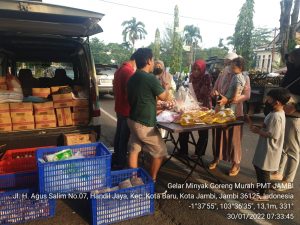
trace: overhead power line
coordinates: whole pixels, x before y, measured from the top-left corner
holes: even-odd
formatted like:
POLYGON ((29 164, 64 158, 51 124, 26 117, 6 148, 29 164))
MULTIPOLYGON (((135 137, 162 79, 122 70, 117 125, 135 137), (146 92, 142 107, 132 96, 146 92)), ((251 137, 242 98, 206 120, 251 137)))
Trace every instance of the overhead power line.
MULTIPOLYGON (((103 2, 120 6, 125 7, 141 10, 155 13, 162 14, 170 16, 174 16, 174 14, 161 11, 149 9, 144 8, 130 5, 119 3, 109 1, 105 0, 97 0, 103 2)), ((181 16, 179 15, 180 18, 184 18, 189 19, 202 21, 210 23, 220 24, 232 26, 235 26, 235 24, 223 22, 214 20, 210 20, 202 18, 187 16, 181 16)))

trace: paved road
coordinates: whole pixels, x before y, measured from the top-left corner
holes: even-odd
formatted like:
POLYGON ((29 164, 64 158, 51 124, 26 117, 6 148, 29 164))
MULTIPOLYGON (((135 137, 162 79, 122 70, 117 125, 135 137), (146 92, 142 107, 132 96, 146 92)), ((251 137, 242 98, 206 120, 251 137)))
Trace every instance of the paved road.
MULTIPOLYGON (((119 223, 125 225, 147 224, 174 225, 199 225, 203 224, 218 225, 254 224, 271 225, 291 224, 292 225, 300 224, 300 194, 299 190, 300 184, 300 173, 297 174, 296 181, 293 191, 281 193, 285 195, 279 196, 277 192, 272 192, 277 199, 272 200, 267 203, 254 203, 245 199, 250 192, 248 188, 238 187, 231 189, 236 184, 246 184, 255 183, 255 174, 251 163, 258 137, 249 132, 247 125, 244 127, 243 148, 243 156, 241 165, 241 171, 237 177, 229 177, 226 175, 231 165, 222 162, 216 170, 210 171, 199 166, 197 170, 187 182, 192 185, 202 185, 199 191, 195 189, 177 186, 178 190, 174 184, 182 184, 189 171, 189 167, 174 158, 162 168, 159 175, 159 180, 167 186, 174 186, 168 193, 172 194, 172 199, 160 199, 155 201, 155 211, 154 215, 130 220, 119 223), (193 195, 195 197, 200 199, 192 199, 193 195), (221 182, 224 186, 218 186, 221 182)), ((58 201, 55 218, 27 223, 32 225, 37 224, 41 225, 56 224, 72 225, 75 224, 89 224, 88 220, 89 210, 87 206, 79 215, 77 209, 74 208, 74 204, 64 201, 58 201)), ((113 97, 108 95, 101 98, 102 118, 102 141, 108 146, 112 146, 116 123, 114 109, 114 101, 113 97)), ((206 164, 212 159, 210 143, 203 163, 206 164)), ((143 166, 148 169, 147 157, 143 166)), ((168 150, 172 151, 172 145, 168 142, 168 150)))

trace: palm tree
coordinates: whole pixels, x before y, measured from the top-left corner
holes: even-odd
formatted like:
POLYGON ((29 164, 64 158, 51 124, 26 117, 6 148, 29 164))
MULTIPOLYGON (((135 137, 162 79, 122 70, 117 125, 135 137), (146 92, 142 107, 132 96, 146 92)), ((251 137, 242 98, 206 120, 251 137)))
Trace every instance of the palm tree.
POLYGON ((131 42, 133 50, 134 50, 136 40, 138 40, 145 39, 145 35, 147 34, 144 23, 137 21, 135 17, 134 16, 131 20, 125 21, 122 24, 123 27, 125 27, 122 33, 124 41, 125 42, 127 42, 128 39, 130 43, 131 42))
POLYGON ((202 42, 202 35, 201 37, 199 28, 192 25, 186 25, 184 28, 184 40, 186 45, 190 46, 191 50, 190 48, 191 55, 190 59, 190 63, 191 65, 194 60, 194 54, 195 50, 198 45, 199 42, 202 42))

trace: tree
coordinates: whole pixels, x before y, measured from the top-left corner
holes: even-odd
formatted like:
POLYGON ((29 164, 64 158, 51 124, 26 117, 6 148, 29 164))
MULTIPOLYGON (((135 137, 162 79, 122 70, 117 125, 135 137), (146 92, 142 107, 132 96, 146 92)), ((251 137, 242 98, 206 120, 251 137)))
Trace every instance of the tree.
POLYGON ((201 37, 199 28, 192 25, 186 25, 184 28, 184 40, 186 45, 190 46, 190 65, 192 64, 195 59, 195 53, 194 55, 195 50, 198 45, 199 41, 202 41, 202 37, 201 37))
POLYGON ((131 44, 132 44, 132 51, 134 51, 135 46, 135 42, 138 40, 145 39, 145 35, 147 34, 144 23, 137 21, 135 17, 134 16, 131 20, 125 21, 121 24, 124 28, 123 32, 122 33, 124 41, 125 42, 127 42, 128 39, 131 44))
POLYGON ((289 37, 290 16, 293 2, 293 0, 282 0, 280 3, 281 8, 280 23, 280 31, 279 36, 281 45, 280 48, 281 59, 284 64, 285 60, 285 55, 288 51, 289 37))
POLYGON ((219 39, 218 47, 227 51, 230 49, 223 43, 223 41, 225 39, 222 38, 219 39))
POLYGON ((295 48, 296 43, 295 39, 296 35, 296 28, 298 20, 299 15, 300 1, 300 0, 294 0, 293 13, 292 11, 291 18, 291 22, 289 36, 289 42, 288 49, 290 50, 295 48))
POLYGON ((157 27, 155 35, 155 39, 153 49, 154 58, 155 60, 160 59, 160 33, 158 28, 157 27))
POLYGON ((251 63, 253 53, 251 50, 251 45, 252 31, 254 27, 253 23, 254 5, 254 0, 246 0, 241 9, 238 18, 238 20, 235 27, 235 31, 233 35, 233 39, 234 47, 236 51, 239 55, 243 56, 247 63, 247 68, 251 63))
POLYGON ((104 53, 108 52, 108 50, 106 50, 106 47, 104 43, 97 38, 95 37, 91 39, 90 44, 91 52, 92 52, 95 63, 101 63, 101 61, 107 57, 108 57, 108 55, 104 53))
POLYGON ((180 37, 179 30, 179 10, 177 5, 176 4, 174 11, 174 19, 173 30, 172 49, 171 68, 171 73, 173 73, 177 72, 181 70, 181 62, 182 44, 182 38, 180 37))
POLYGON ((251 51, 257 48, 268 44, 272 41, 273 37, 273 33, 272 29, 264 28, 255 28, 253 31, 251 41, 251 51))

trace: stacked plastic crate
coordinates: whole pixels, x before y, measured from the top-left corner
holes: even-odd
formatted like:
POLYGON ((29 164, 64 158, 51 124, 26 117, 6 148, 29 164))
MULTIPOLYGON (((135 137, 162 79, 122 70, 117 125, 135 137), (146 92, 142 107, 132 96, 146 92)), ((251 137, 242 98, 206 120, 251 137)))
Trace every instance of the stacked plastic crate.
POLYGON ((37 191, 37 176, 35 152, 36 148, 32 148, 26 149, 7 150, 0 160, 0 224, 11 224, 25 222, 32 220, 54 216, 55 212, 55 201, 47 199, 39 199, 35 198, 37 191))
POLYGON ((90 201, 92 221, 92 225, 107 224, 117 222, 141 216, 152 214, 154 211, 154 201, 153 197, 154 189, 154 185, 150 176, 142 169, 133 169, 117 171, 111 171, 111 154, 107 148, 101 143, 90 143, 86 144, 39 149, 37 153, 38 166, 39 188, 41 194, 68 194, 65 197, 72 199, 72 194, 89 193, 86 195, 80 195, 75 198, 85 201, 90 201), (71 149, 73 154, 80 153, 84 158, 65 160, 50 162, 44 162, 45 156, 67 149, 71 149), (124 188, 113 189, 121 183, 132 178, 140 178, 142 184, 124 188))

